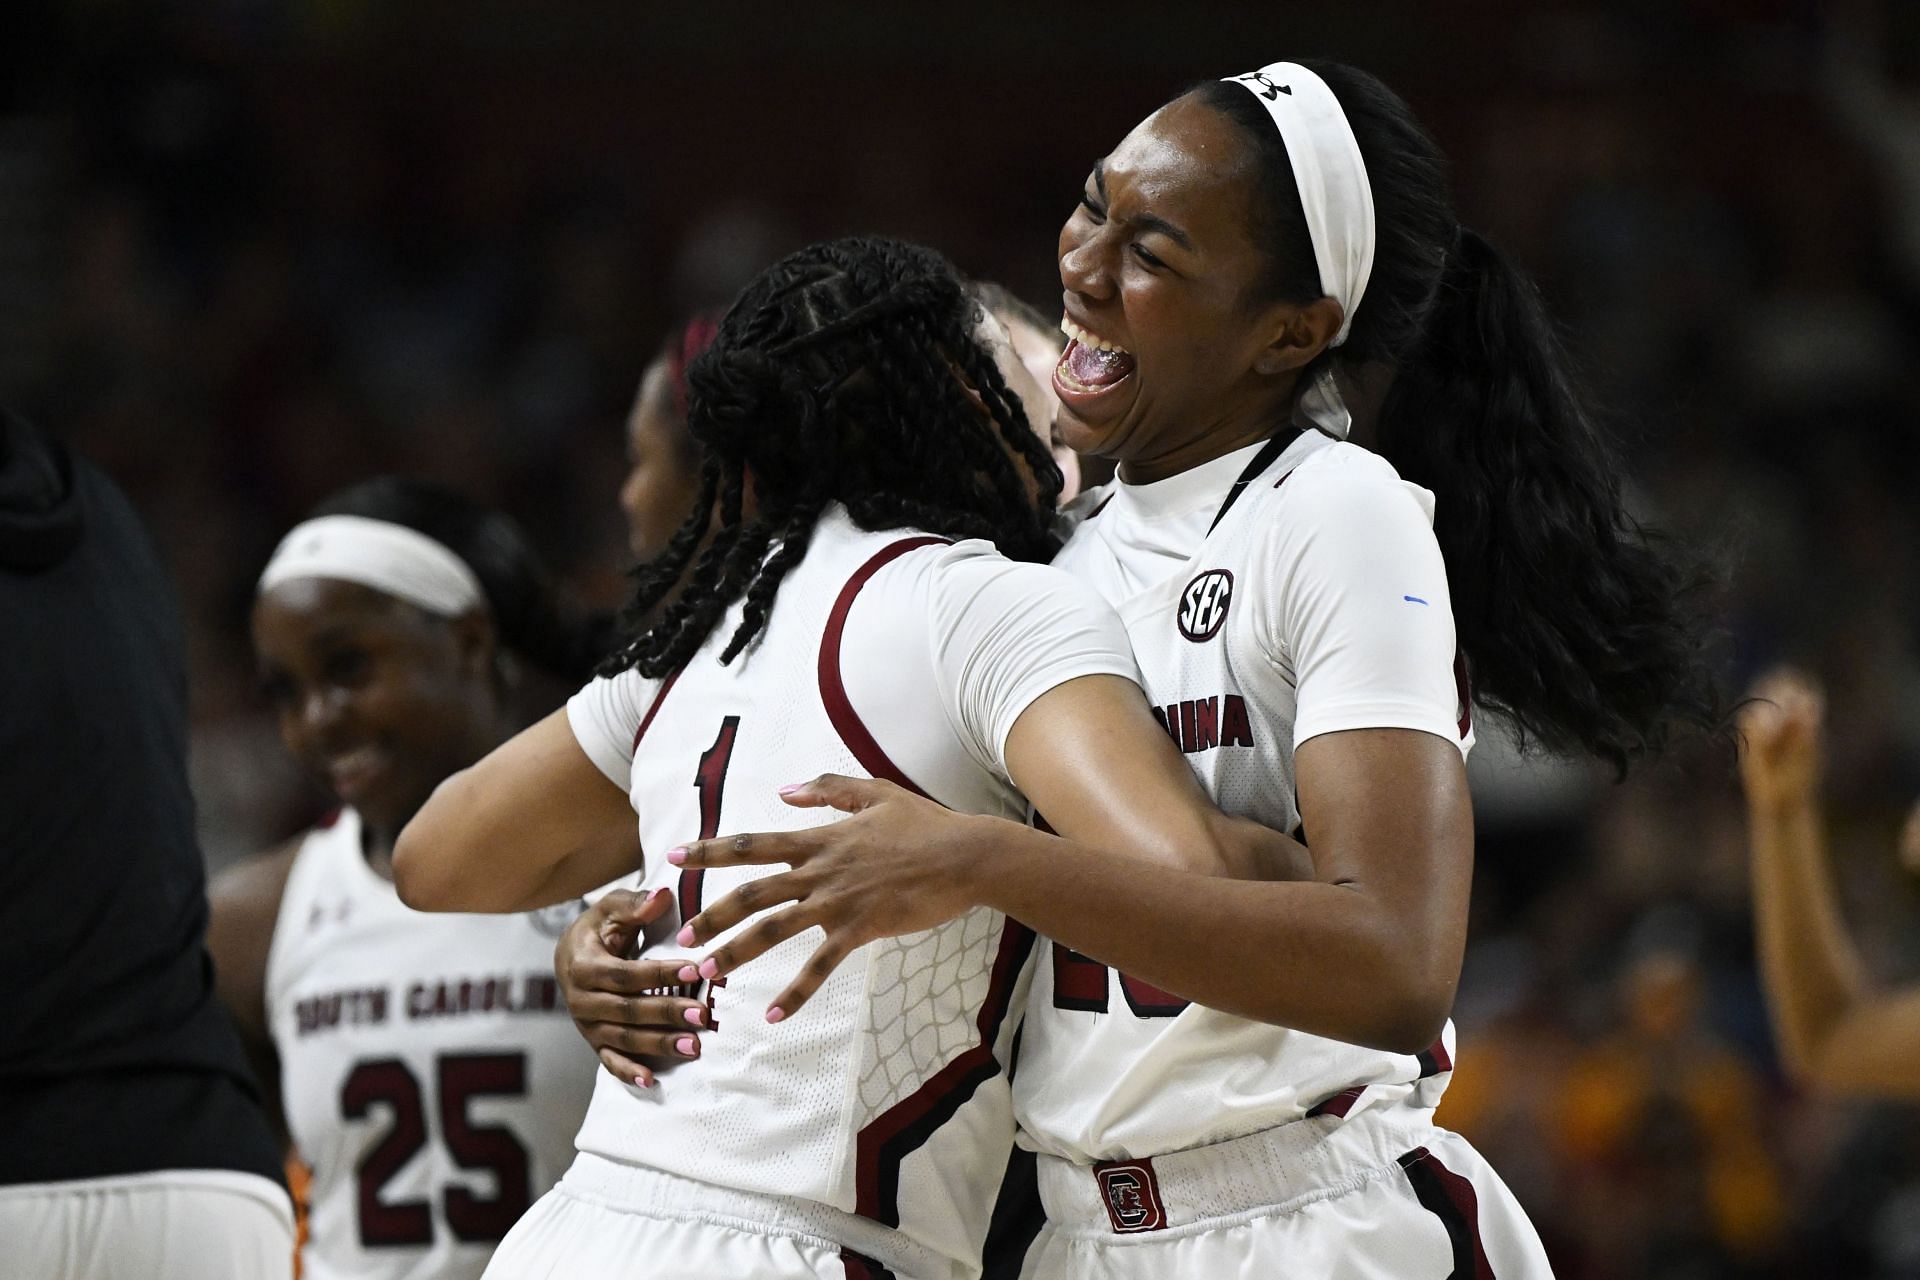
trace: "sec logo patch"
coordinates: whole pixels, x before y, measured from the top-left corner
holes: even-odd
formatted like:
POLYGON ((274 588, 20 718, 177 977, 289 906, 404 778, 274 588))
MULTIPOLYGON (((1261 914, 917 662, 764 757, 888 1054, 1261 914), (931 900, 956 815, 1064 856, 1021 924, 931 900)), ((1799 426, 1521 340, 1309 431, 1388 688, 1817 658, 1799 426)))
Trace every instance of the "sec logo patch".
POLYGON ((1226 570, 1210 570, 1195 577, 1183 591, 1178 610, 1177 623, 1180 633, 1191 642, 1200 643, 1210 640, 1218 633, 1225 620, 1232 596, 1233 580, 1231 572, 1226 570))

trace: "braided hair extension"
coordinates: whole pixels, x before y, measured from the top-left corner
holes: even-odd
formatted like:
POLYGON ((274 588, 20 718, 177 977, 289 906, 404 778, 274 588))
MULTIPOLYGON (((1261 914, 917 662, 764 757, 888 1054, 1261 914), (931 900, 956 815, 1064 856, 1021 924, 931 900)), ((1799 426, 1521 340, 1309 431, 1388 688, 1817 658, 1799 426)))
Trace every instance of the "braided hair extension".
POLYGON ((817 521, 830 504, 840 503, 862 530, 913 528, 948 537, 989 539, 1015 560, 1046 561, 1057 548, 1050 517, 1062 476, 977 331, 985 314, 968 284, 944 257, 929 249, 882 237, 852 237, 817 244, 785 258, 752 283, 723 318, 711 346, 688 365, 689 430, 703 451, 698 502, 660 555, 635 570, 633 598, 621 618, 629 639, 599 669, 606 676, 631 668, 656 678, 683 667, 739 600, 743 616, 719 658, 729 664, 762 632, 783 577, 804 556, 817 521), (718 519, 704 553, 698 550, 717 503, 718 519), (1035 495, 1015 454, 1038 483, 1035 495))

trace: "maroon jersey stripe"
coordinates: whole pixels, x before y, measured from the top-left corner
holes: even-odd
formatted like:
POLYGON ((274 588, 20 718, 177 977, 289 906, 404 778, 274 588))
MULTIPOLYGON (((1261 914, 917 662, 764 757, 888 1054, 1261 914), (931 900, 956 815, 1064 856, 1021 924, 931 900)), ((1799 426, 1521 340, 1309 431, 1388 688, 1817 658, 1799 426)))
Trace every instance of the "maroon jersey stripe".
POLYGON ((1486 1255, 1478 1224, 1477 1195, 1470 1180, 1448 1169, 1424 1146, 1400 1156, 1398 1161, 1422 1206, 1438 1218, 1446 1232, 1451 1246, 1453 1265, 1449 1280, 1495 1280, 1495 1274, 1486 1255))
POLYGON ((845 1272, 846 1280, 895 1280, 894 1273, 878 1262, 872 1259, 849 1250, 843 1249, 840 1256, 845 1272))
POLYGON ((1307 1111, 1306 1116, 1310 1118, 1325 1115, 1331 1115, 1343 1119, 1365 1091, 1365 1085, 1348 1088, 1325 1099, 1307 1111))
POLYGON ((819 650, 818 679, 822 701, 832 725, 857 761, 873 778, 886 779, 925 797, 926 793, 890 760, 853 708, 845 690, 841 670, 841 648, 847 617, 859 592, 878 570, 910 551, 950 540, 929 535, 918 535, 889 544, 860 567, 846 583, 831 610, 819 650))
POLYGON ((977 1018, 980 1039, 922 1086, 861 1130, 856 1141, 856 1213, 895 1228, 899 1225, 898 1186, 900 1164, 958 1111, 982 1084, 1001 1070, 992 1048, 1009 1009, 1013 986, 1036 941, 1032 931, 1014 921, 1006 920, 987 991, 977 1018))
POLYGON ((665 679, 657 693, 653 702, 641 720, 633 739, 632 750, 637 751, 641 739, 653 721, 668 693, 682 672, 677 670, 665 679))

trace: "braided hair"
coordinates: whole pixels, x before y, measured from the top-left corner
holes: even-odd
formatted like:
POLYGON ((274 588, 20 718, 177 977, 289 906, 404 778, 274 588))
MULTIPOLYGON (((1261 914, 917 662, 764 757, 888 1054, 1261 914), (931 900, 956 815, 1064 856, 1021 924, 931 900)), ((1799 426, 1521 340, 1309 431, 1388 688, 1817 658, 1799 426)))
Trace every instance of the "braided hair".
POLYGON ((599 668, 607 676, 633 667, 654 678, 682 668, 740 599, 744 615, 719 658, 730 664, 763 629, 783 576, 803 558, 816 523, 829 504, 839 503, 862 530, 913 528, 944 536, 989 539, 1014 560, 1044 561, 1058 549, 1049 518, 1062 476, 977 332, 985 313, 966 282, 944 257, 929 249, 879 237, 852 237, 817 244, 783 259, 749 285, 721 322, 712 345, 688 364, 689 430, 703 452, 696 505, 660 555, 635 570, 634 597, 621 617, 631 639, 599 668), (1013 457, 1017 453, 1038 483, 1037 497, 1013 457), (718 518, 710 544, 699 550, 717 505, 718 518), (749 483, 755 511, 746 511, 749 483))

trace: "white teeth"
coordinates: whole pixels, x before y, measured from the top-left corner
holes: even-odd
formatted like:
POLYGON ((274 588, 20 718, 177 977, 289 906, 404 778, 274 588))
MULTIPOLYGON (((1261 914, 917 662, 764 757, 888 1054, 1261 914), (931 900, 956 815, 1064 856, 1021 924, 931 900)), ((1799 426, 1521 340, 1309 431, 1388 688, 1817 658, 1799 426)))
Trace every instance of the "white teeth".
POLYGON ((360 747, 333 757, 328 762, 329 768, 336 770, 351 770, 367 767, 378 762, 380 752, 375 747, 360 747))
POLYGON ((1060 326, 1061 331, 1070 338, 1084 346, 1098 351, 1125 354, 1132 354, 1117 344, 1102 339, 1084 330, 1068 318, 1063 317, 1060 326))

